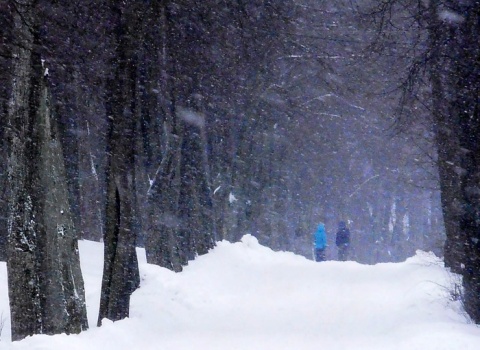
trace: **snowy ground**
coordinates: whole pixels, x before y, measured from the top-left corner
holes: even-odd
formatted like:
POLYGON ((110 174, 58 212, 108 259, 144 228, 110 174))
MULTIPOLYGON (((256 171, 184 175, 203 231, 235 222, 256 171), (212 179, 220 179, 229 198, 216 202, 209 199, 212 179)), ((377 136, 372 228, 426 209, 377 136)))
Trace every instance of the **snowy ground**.
POLYGON ((201 350, 282 350, 336 349, 420 350, 480 350, 480 328, 468 322, 460 310, 459 304, 450 300, 450 290, 453 279, 442 266, 442 262, 429 254, 421 253, 404 263, 367 266, 352 262, 333 262, 316 263, 290 253, 276 253, 258 244, 255 238, 246 235, 240 243, 220 242, 212 252, 199 258, 178 274, 156 266, 146 264, 143 250, 138 250, 141 266, 142 286, 132 297, 130 318, 116 323, 105 321, 101 328, 95 327, 98 309, 103 250, 101 244, 85 241, 80 242, 82 268, 85 278, 89 319, 92 328, 79 335, 36 336, 11 344, 5 263, 0 263, 0 308, 5 323, 0 344, 0 349, 59 350, 120 350, 124 349, 201 350))

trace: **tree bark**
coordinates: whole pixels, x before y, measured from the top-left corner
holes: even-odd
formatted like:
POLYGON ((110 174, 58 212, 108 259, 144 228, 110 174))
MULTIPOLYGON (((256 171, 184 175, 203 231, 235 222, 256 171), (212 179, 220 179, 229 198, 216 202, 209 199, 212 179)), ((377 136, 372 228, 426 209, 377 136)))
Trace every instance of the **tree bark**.
POLYGON ((456 27, 454 60, 455 68, 452 77, 452 85, 456 94, 452 102, 453 112, 458 116, 460 137, 458 152, 460 161, 458 165, 461 178, 460 196, 462 207, 460 221, 460 229, 465 238, 464 244, 465 254, 464 260, 465 266, 463 275, 464 295, 464 304, 467 312, 476 324, 480 324, 480 99, 480 49, 478 43, 478 38, 480 34, 480 3, 476 2, 459 9, 464 14, 462 23, 456 27))
POLYGON ((107 177, 106 220, 104 239, 104 264, 98 325, 100 326, 104 318, 114 321, 129 317, 130 297, 140 284, 137 256, 136 251, 135 218, 136 212, 135 203, 135 132, 136 128, 135 113, 136 89, 135 36, 135 16, 120 4, 112 1, 111 8, 115 25, 114 32, 116 43, 116 49, 112 64, 114 68, 114 77, 108 81, 107 102, 106 112, 109 124, 108 147, 107 152, 108 156, 107 177))
POLYGON ((200 92, 198 67, 192 66, 182 50, 186 44, 191 43, 192 47, 199 44, 193 40, 198 34, 182 22, 181 14, 166 2, 157 2, 154 11, 161 18, 164 34, 161 54, 165 78, 162 85, 165 111, 163 137, 164 142, 162 159, 156 171, 149 190, 149 202, 152 227, 149 231, 146 243, 147 261, 177 271, 198 255, 206 253, 215 244, 215 232, 206 153, 205 118, 196 97, 200 92))
POLYGON ((87 322, 83 281, 81 273, 76 234, 68 199, 65 168, 57 123, 51 112, 51 103, 47 81, 47 69, 36 50, 39 45, 35 14, 35 1, 17 2, 15 26, 20 43, 16 48, 12 94, 8 116, 9 139, 10 151, 8 161, 9 206, 8 221, 8 255, 7 264, 12 330, 12 340, 19 340, 29 335, 40 334, 77 333, 88 327, 87 322))

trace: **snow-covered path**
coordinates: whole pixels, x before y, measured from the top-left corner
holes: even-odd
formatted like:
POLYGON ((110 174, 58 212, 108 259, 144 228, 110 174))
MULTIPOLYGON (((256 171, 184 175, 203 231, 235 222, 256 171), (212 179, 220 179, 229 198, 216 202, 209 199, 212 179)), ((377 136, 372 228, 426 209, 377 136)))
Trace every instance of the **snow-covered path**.
MULTIPOLYGON (((442 262, 430 254, 421 253, 404 263, 367 266, 351 262, 330 262, 316 263, 291 253, 275 252, 258 244, 255 238, 246 235, 240 243, 220 242, 212 252, 199 258, 178 274, 146 263, 143 250, 138 249, 141 263, 142 286, 132 297, 130 318, 116 323, 106 321, 101 328, 94 327, 80 335, 36 336, 17 343, 9 343, 9 322, 0 343, 0 349, 71 349, 106 350, 137 349, 188 350, 245 349, 253 350, 366 349, 476 350, 480 348, 480 328, 467 322, 460 310, 459 303, 450 300, 450 288, 455 279, 442 266, 442 262)), ((91 325, 96 323, 102 267, 102 245, 85 241, 80 243, 82 264, 86 284, 88 312, 91 325)), ((7 310, 5 264, 0 266, 0 310, 7 310)))

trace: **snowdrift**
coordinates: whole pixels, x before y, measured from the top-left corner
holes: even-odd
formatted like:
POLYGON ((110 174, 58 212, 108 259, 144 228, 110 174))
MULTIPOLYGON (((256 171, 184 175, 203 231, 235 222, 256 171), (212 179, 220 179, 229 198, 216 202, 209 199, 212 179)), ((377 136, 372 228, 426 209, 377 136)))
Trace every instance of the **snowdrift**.
POLYGON ((5 263, 0 264, 0 310, 3 314, 4 326, 0 343, 0 349, 97 350, 149 349, 176 350, 192 350, 239 349, 252 350, 367 349, 478 350, 480 346, 480 328, 470 323, 462 311, 459 302, 452 300, 451 291, 458 278, 448 273, 442 262, 432 254, 422 252, 402 263, 392 263, 367 266, 352 262, 329 261, 317 263, 288 252, 275 252, 260 245, 254 237, 247 235, 238 243, 220 242, 209 254, 199 257, 178 274, 146 263, 144 251, 138 248, 142 285, 132 296, 130 318, 114 323, 106 320, 101 328, 96 328, 102 271, 103 248, 101 244, 87 241, 79 241, 82 268, 86 286, 87 307, 91 329, 78 335, 34 336, 19 342, 10 342, 10 327, 5 263))

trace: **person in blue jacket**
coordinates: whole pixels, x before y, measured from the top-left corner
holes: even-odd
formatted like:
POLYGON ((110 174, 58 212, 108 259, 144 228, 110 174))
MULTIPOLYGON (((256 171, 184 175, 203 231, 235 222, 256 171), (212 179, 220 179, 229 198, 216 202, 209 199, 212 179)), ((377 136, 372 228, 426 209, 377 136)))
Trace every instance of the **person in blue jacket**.
POLYGON ((314 235, 314 245, 315 259, 317 262, 324 261, 325 259, 325 250, 327 246, 327 242, 325 226, 323 223, 319 223, 314 235))

